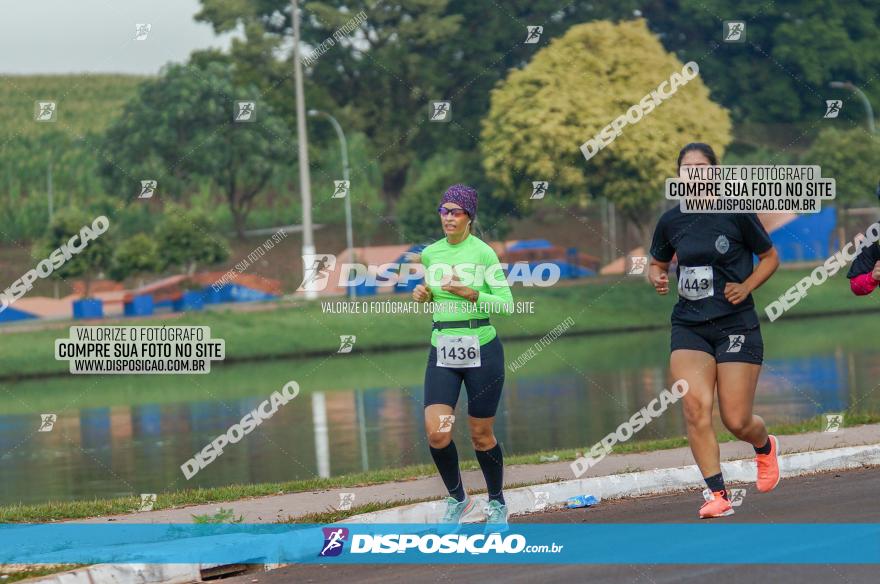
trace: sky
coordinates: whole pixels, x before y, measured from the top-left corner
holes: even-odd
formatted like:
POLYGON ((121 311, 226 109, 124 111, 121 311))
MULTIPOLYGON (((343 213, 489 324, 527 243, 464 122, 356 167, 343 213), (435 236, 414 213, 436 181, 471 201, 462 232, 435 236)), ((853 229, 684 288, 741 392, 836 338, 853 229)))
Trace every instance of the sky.
POLYGON ((209 25, 195 22, 193 17, 200 8, 199 0, 0 0, 0 74, 30 74, 95 72, 110 73, 155 74, 167 61, 184 62, 193 50, 213 47, 228 48, 232 35, 215 36, 209 25), (152 24, 146 40, 135 40, 136 24, 152 24))

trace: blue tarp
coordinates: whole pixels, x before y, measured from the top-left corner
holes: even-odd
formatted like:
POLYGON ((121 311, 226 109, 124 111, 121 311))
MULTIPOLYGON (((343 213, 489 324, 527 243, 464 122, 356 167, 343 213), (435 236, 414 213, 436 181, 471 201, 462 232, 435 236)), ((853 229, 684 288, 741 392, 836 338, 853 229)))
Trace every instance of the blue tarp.
POLYGON ((406 252, 405 252, 396 258, 393 263, 400 263, 398 264, 408 263, 406 256, 409 253, 420 253, 428 246, 425 244, 416 244, 409 247, 406 252))
POLYGON ((832 255, 840 247, 834 232, 837 223, 836 208, 832 207, 826 207, 819 213, 802 215, 776 230, 770 234, 774 245, 779 253, 780 261, 787 262, 816 260, 821 261, 832 255))
MULTIPOLYGON (((528 262, 529 267, 531 274, 536 274, 545 280, 549 275, 545 268, 541 271, 536 271, 537 267, 547 264, 554 264, 559 267, 561 278, 570 278, 591 277, 596 275, 595 271, 563 260, 543 260, 539 261, 528 262)), ((509 266, 505 271, 506 275, 510 273, 511 267, 509 266)))
MULTIPOLYGON (((423 279, 418 279, 411 277, 405 282, 399 282, 394 287, 394 291, 398 293, 404 293, 412 291, 423 279)), ((409 263, 406 257, 408 253, 420 253, 428 246, 425 244, 416 244, 409 247, 407 251, 394 260, 394 263, 402 264, 409 263)), ((356 288, 356 295, 362 295, 375 294, 379 287, 364 284, 356 288), (370 287, 370 291, 365 289, 370 287)))
POLYGON ((247 302, 271 300, 278 296, 238 284, 225 284, 216 290, 211 286, 203 288, 204 299, 205 303, 242 302, 247 302))
POLYGON ((31 313, 19 310, 8 305, 5 310, 0 311, 0 323, 31 319, 37 319, 38 317, 31 313))
POLYGON ((523 240, 511 245, 508 249, 508 251, 516 251, 530 249, 546 249, 554 246, 548 241, 544 239, 533 239, 531 240, 523 240))

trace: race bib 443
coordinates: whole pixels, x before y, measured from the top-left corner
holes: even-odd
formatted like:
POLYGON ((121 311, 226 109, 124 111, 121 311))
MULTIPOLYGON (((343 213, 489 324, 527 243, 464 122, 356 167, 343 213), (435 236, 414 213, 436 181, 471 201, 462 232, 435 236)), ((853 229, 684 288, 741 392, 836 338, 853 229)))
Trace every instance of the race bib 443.
POLYGON ((680 296, 689 300, 697 300, 713 296, 714 292, 713 279, 713 271, 711 266, 693 266, 689 267, 681 267, 679 272, 678 291, 680 296))

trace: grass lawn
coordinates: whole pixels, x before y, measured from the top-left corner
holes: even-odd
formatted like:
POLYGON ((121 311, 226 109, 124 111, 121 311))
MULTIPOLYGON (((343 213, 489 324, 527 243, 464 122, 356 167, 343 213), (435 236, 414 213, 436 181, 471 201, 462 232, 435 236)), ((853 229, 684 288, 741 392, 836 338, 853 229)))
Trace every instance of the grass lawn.
MULTIPOLYGON (((358 351, 424 347, 430 330, 430 314, 323 314, 321 300, 264 311, 213 310, 187 314, 173 320, 158 318, 136 324, 208 325, 213 337, 225 339, 227 361, 315 356, 336 353, 341 334, 356 334, 358 351)), ((519 302, 533 302, 534 313, 492 317, 503 339, 538 339, 570 316, 575 323, 565 334, 613 332, 642 327, 666 327, 676 294, 660 297, 642 278, 634 277, 612 280, 588 281, 546 288, 514 288, 514 299, 519 302)), ((67 362, 54 360, 54 339, 68 336, 65 329, 0 333, 0 353, 3 357, 0 379, 12 379, 18 376, 49 374, 64 375, 68 368, 67 362)), ((832 312, 853 313, 880 309, 880 296, 856 297, 851 293, 844 273, 840 272, 821 286, 812 288, 804 299, 776 322, 787 322, 801 317, 832 312)), ((764 307, 807 274, 810 270, 779 270, 754 296, 760 317, 764 317, 764 307)), ((409 300, 409 295, 397 295, 392 298, 365 302, 397 302, 409 300)), ((211 369, 223 366, 215 362, 211 369)))

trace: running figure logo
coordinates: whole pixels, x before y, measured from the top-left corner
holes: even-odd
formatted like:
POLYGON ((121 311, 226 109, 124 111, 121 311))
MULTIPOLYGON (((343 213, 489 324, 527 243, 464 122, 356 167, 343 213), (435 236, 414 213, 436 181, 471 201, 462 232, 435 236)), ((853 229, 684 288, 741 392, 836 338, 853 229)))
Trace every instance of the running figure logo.
POLYGON ((724 42, 732 43, 733 42, 744 42, 745 40, 746 25, 744 21, 723 21, 723 38, 724 42))
POLYGON ((350 510, 354 501, 355 497, 355 493, 340 493, 340 499, 338 507, 339 510, 350 510))
POLYGON ((138 199, 147 199, 152 198, 157 187, 157 180, 141 180, 141 190, 138 199))
POLYGON ((532 181, 533 189, 530 199, 542 199, 547 192, 550 184, 546 181, 532 181))
POLYGON ((340 347, 336 353, 351 353, 351 352, 356 341, 356 335, 340 335, 340 347))
POLYGON ((630 267, 627 274, 632 275, 639 275, 643 274, 646 267, 648 258, 645 256, 630 256, 630 267))
POLYGON ((325 289, 330 275, 336 264, 336 256, 332 254, 307 254, 302 256, 304 268, 304 279, 297 291, 313 290, 318 291, 325 289))
POLYGON ((549 500, 549 492, 543 491, 537 491, 533 493, 535 498, 534 509, 537 510, 541 510, 547 507, 549 500))
POLYGON ((535 44, 539 42, 541 35, 543 31, 543 26, 526 26, 527 30, 527 37, 524 44, 535 44))
POLYGON ((34 120, 41 122, 54 122, 56 119, 56 114, 57 106, 56 102, 46 101, 35 102, 35 109, 34 120))
POLYGON ((256 119, 255 102, 251 101, 236 101, 235 107, 234 118, 234 122, 254 122, 256 119))
POLYGON ((350 181, 344 180, 334 180, 334 192, 331 198, 344 198, 348 194, 350 186, 350 181))
POLYGON ((842 108, 842 100, 826 100, 826 111, 823 118, 830 119, 837 118, 842 108))
POLYGON ((447 101, 433 101, 430 105, 430 116, 429 120, 435 122, 447 122, 451 120, 451 102, 447 101))
POLYGON ((439 415, 440 424, 438 428, 438 432, 448 433, 452 430, 455 419, 455 415, 439 415))
POLYGON ((153 511, 152 510, 156 501, 157 495, 155 494, 141 494, 141 502, 138 511, 143 512, 153 511))
POLYGON ((57 420, 57 414, 41 414, 41 424, 37 431, 42 432, 48 432, 53 430, 54 424, 57 420))
POLYGON ((151 30, 151 24, 142 24, 138 23, 140 24, 136 24, 136 33, 135 40, 140 41, 146 40, 151 30))
POLYGON ((742 504, 746 495, 746 489, 737 488, 735 489, 728 489, 728 497, 731 504, 733 507, 739 506, 742 504))
POLYGON ((844 417, 842 414, 829 414, 825 416, 826 422, 823 432, 833 433, 837 432, 843 425, 844 417))
POLYGON ((343 550, 345 540, 346 540, 350 531, 346 528, 326 528, 322 528, 324 535, 324 545, 318 557, 333 557, 340 556, 343 550))
POLYGON ((729 346, 726 352, 739 352, 743 346, 745 337, 742 335, 728 335, 729 339, 729 346))
POLYGON ((724 254, 728 251, 730 246, 728 238, 723 234, 718 236, 715 242, 715 248, 719 253, 724 254))

